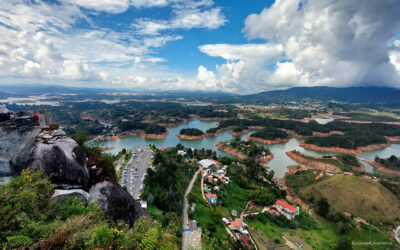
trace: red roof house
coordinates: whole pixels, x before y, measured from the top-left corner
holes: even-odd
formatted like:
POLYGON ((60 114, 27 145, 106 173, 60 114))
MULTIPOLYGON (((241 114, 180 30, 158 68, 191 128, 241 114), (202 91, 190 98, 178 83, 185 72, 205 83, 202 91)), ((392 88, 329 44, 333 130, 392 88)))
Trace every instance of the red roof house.
POLYGON ((242 225, 242 220, 239 218, 235 219, 235 220, 231 222, 231 225, 235 228, 241 227, 242 225))

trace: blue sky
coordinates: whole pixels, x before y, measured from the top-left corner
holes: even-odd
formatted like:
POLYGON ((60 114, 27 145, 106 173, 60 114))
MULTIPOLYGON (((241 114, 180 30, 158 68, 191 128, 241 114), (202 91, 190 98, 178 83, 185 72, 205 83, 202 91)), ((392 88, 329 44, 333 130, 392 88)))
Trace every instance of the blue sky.
POLYGON ((373 0, 366 3, 355 0, 338 1, 334 0, 256 0, 250 1, 231 0, 104 0, 1 0, 0 8, 0 83, 36 83, 96 87, 161 90, 215 90, 248 93, 299 86, 337 86, 376 85, 400 87, 400 2, 396 0, 373 0))

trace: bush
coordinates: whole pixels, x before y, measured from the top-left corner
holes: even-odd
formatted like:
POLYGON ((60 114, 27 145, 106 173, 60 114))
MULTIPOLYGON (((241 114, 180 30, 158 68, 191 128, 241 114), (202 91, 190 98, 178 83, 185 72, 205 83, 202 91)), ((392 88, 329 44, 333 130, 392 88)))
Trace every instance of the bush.
POLYGON ((34 241, 30 238, 26 236, 22 235, 16 235, 18 236, 13 236, 7 237, 7 242, 11 248, 15 248, 27 246, 31 245, 33 242, 34 241))
POLYGON ((77 198, 73 197, 69 198, 69 199, 59 206, 58 211, 58 215, 64 220, 69 217, 76 215, 80 215, 85 213, 86 211, 85 204, 77 198))

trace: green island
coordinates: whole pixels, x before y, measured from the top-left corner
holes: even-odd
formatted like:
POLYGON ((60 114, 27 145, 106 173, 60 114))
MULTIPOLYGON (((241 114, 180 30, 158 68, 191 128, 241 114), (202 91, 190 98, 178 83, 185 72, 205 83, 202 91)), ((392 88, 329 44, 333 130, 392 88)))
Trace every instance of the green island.
POLYGON ((184 128, 186 129, 181 129, 179 133, 180 135, 193 136, 201 136, 205 133, 199 129, 193 128, 184 128))

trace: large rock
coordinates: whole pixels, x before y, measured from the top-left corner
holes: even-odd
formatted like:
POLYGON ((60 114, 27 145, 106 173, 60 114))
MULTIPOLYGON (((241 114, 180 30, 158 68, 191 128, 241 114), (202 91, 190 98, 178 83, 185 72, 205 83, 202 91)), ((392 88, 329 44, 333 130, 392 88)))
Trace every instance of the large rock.
POLYGON ((140 204, 133 199, 131 195, 120 186, 116 184, 107 181, 103 181, 91 187, 89 192, 90 196, 90 201, 95 202, 104 209, 110 218, 114 221, 123 220, 127 223, 131 225, 140 217, 148 214, 141 208, 140 204))
POLYGON ((88 183, 89 175, 86 165, 86 155, 83 149, 72 139, 66 136, 62 130, 58 129, 56 130, 45 130, 37 136, 37 141, 32 156, 31 166, 36 169, 40 169, 50 176, 53 183, 64 189, 81 187, 85 187, 88 183))
POLYGON ((66 189, 87 187, 89 177, 89 173, 86 167, 86 155, 82 148, 72 139, 67 136, 62 130, 43 129, 38 126, 24 126, 20 127, 14 124, 15 119, 9 122, 1 123, 0 128, 0 182, 3 183, 9 181, 11 177, 18 175, 24 169, 30 167, 43 170, 46 174, 50 176, 53 183, 59 188, 66 189))
POLYGON ((19 174, 21 170, 28 167, 31 161, 31 157, 36 141, 36 136, 40 133, 41 129, 37 127, 22 127, 18 128, 14 126, 0 126, 0 175, 4 179, 8 179, 13 176, 19 174))
POLYGON ((87 205, 89 201, 90 197, 89 193, 81 189, 73 189, 69 190, 55 189, 53 194, 52 197, 53 200, 58 203, 62 203, 69 199, 69 198, 73 197, 77 198, 83 202, 87 205))

